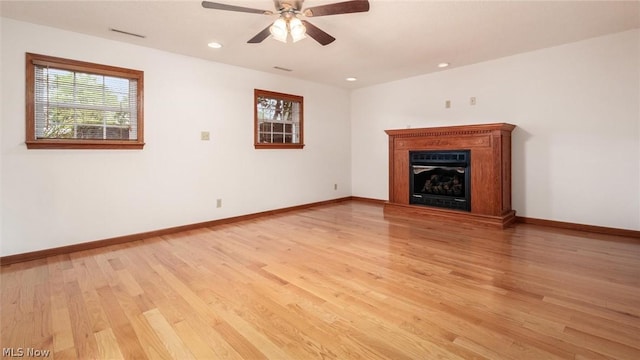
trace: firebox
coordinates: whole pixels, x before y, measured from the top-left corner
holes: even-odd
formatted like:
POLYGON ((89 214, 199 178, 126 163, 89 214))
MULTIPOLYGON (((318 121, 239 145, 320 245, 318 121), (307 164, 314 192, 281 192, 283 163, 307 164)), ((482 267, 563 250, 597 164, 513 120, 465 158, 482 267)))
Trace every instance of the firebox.
POLYGON ((410 204, 414 204, 468 211, 471 211, 470 196, 470 150, 450 150, 445 151, 409 151, 410 165, 410 204))

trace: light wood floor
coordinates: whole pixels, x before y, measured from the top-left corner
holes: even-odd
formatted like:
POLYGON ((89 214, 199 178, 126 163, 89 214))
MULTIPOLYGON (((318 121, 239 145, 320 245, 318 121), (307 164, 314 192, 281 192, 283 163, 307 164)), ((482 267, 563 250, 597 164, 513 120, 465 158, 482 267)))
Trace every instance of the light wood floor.
POLYGON ((1 346, 15 351, 50 350, 50 358, 116 359, 442 359, 640 359, 640 243, 625 238, 574 232, 521 224, 504 231, 456 227, 447 230, 442 224, 398 217, 384 217, 381 205, 351 201, 142 241, 1 267, 1 346))

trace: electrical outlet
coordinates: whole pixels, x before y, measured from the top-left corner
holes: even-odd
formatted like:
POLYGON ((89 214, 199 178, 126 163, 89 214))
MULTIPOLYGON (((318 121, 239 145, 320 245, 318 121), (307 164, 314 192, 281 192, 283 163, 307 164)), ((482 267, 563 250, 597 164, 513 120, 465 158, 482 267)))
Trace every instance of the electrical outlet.
POLYGON ((445 108, 451 108, 451 102, 450 100, 446 100, 445 103, 445 108))
POLYGON ((217 199, 216 202, 216 208, 221 208, 222 206, 222 199, 217 199))
POLYGON ((202 131, 201 134, 201 140, 205 141, 209 141, 210 139, 210 132, 206 131, 202 131))
POLYGON ((334 184, 334 190, 337 190, 338 189, 338 185, 336 184, 334 184))

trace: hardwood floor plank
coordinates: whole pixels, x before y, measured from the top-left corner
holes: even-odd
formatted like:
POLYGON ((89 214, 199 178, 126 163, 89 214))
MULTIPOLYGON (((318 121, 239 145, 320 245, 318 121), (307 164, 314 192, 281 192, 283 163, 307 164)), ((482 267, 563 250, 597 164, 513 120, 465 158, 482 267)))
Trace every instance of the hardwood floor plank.
POLYGON ((93 335, 92 326, 86 305, 83 298, 79 283, 76 281, 65 283, 64 287, 67 305, 73 337, 73 343, 79 358, 99 358, 97 344, 93 335))
POLYGON ((591 334, 568 327, 564 331, 570 341, 585 347, 595 352, 598 352, 617 359, 633 359, 638 353, 638 343, 633 346, 628 346, 615 341, 609 340, 602 337, 591 334))
POLYGON ((98 347, 99 354, 101 359, 125 359, 118 346, 117 347, 118 343, 116 337, 111 328, 109 328, 99 331, 94 334, 98 347))
POLYGON ((229 343, 240 356, 245 359, 288 359, 292 358, 284 351, 268 340, 266 336, 238 316, 223 309, 217 309, 224 321, 216 324, 214 328, 221 336, 225 341, 229 343))
MULTIPOLYGON (((107 286, 95 289, 99 296, 100 302, 106 313, 118 350, 125 359, 139 359, 145 357, 144 352, 134 330, 131 325, 129 319, 121 307, 111 287, 107 286)), ((102 341, 106 341, 103 337, 102 341)))
POLYGON ((50 288, 48 283, 35 285, 34 321, 34 332, 32 336, 33 341, 38 344, 36 348, 40 350, 49 350, 51 354, 53 351, 53 335, 51 331, 52 327, 52 315, 50 303, 50 288))
MULTIPOLYGON (((90 322, 92 327, 92 331, 96 333, 110 328, 106 313, 100 301, 98 294, 95 289, 93 289, 89 291, 83 291, 82 295, 84 300, 85 307, 86 307, 90 322)), ((102 283, 98 283, 99 286, 102 283)))
POLYGON ((9 280, 12 276, 12 274, 2 274, 2 278, 0 280, 0 285, 2 286, 2 290, 0 293, 0 297, 2 306, 0 308, 0 339, 2 344, 12 344, 11 336, 22 319, 23 314, 19 311, 18 302, 20 289, 14 281, 9 280))
POLYGON ((177 334, 187 347, 193 354, 196 359, 222 359, 206 342, 189 324, 187 321, 180 321, 172 324, 177 334))
POLYGON ((149 323, 156 333, 158 335, 169 352, 172 358, 177 359, 195 359, 193 355, 185 345, 177 334, 158 309, 153 309, 145 312, 144 315, 149 323))
POLYGON ((73 335, 73 331, 71 323, 71 319, 66 299, 63 293, 59 294, 51 295, 51 332, 53 335, 53 347, 54 353, 60 352, 74 347, 73 335))
POLYGON ((133 329, 140 342, 142 348, 146 354, 147 359, 172 359, 171 353, 168 351, 166 346, 150 324, 144 314, 141 314, 129 317, 133 329))
POLYGON ((0 267, 0 338, 4 347, 50 349, 54 359, 184 359, 514 359, 640 359, 640 244, 625 238, 523 224, 502 230, 457 226, 432 220, 384 214, 381 204, 347 201, 137 241, 0 267))
POLYGON ((211 358, 216 359, 233 359, 235 360, 243 358, 221 334, 215 330, 216 323, 207 323, 206 319, 201 318, 196 315, 188 314, 187 317, 188 319, 175 324, 176 330, 183 340, 196 355, 208 352, 202 348, 200 338, 206 343, 206 346, 216 355, 213 357, 197 357, 201 359, 211 358), (190 333, 190 329, 193 329, 199 338, 186 338, 190 333), (195 343, 195 348, 193 347, 195 343))
POLYGON ((76 348, 70 348, 63 350, 54 352, 52 357, 56 360, 69 360, 82 359, 80 358, 79 358, 75 349, 76 348))

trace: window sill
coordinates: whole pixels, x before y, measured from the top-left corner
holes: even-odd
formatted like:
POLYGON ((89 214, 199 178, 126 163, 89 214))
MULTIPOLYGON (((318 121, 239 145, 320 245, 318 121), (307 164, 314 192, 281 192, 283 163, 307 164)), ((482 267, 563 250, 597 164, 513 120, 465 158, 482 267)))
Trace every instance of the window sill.
POLYGON ((49 139, 45 140, 33 140, 25 142, 28 149, 115 149, 136 150, 143 149, 145 143, 137 141, 116 141, 94 140, 58 140, 49 139))
POLYGON ((304 146, 304 144, 254 144, 254 148, 257 149, 302 149, 304 146))

